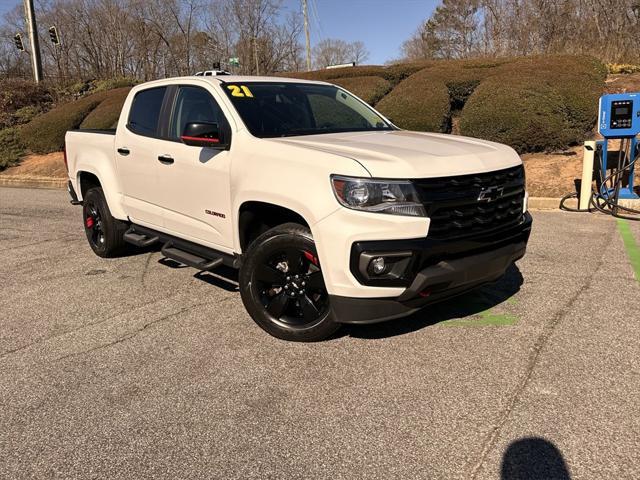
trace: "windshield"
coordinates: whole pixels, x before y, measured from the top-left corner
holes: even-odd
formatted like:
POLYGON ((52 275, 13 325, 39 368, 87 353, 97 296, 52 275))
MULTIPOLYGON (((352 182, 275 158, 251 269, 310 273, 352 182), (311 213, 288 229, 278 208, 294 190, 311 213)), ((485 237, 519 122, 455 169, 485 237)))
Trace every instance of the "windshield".
POLYGON ((371 108, 346 91, 330 85, 260 82, 248 82, 246 83, 226 83, 222 85, 250 132, 257 137, 264 138, 346 132, 390 130, 394 128, 371 108))

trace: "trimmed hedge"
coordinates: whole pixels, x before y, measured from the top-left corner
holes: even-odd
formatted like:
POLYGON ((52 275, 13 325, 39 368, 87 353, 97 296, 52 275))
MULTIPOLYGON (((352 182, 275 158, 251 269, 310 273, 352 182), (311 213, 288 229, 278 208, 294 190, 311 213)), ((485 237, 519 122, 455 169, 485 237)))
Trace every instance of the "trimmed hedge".
POLYGON ((61 105, 42 115, 37 117, 21 129, 21 140, 29 150, 35 153, 45 154, 63 150, 65 134, 67 130, 78 128, 89 113, 107 98, 108 92, 100 92, 78 100, 61 105))
POLYGON ((521 153, 546 150, 561 149, 580 142, 592 132, 597 118, 598 99, 603 92, 606 67, 591 57, 581 56, 546 56, 519 59, 496 69, 496 73, 481 83, 464 108, 460 124, 460 133, 509 144, 521 153))
POLYGON ((577 132, 572 127, 562 96, 549 85, 541 84, 538 78, 513 78, 506 83, 501 76, 496 76, 480 84, 466 105, 460 123, 460 129, 462 134, 507 144, 520 152, 540 151, 565 148, 576 136, 577 132))
POLYGON ((25 148, 20 139, 19 133, 17 128, 6 128, 1 130, 0 131, 0 171, 5 169, 18 163, 20 159, 25 152, 25 148))
POLYGON ((131 88, 119 88, 107 92, 107 98, 103 101, 94 109, 86 117, 80 125, 80 129, 110 129, 116 127, 120 116, 121 111, 127 96, 131 88))
POLYGON ((450 117, 450 102, 448 89, 443 82, 431 82, 415 81, 413 76, 402 82, 376 105, 377 109, 400 127, 409 130, 440 132, 445 132, 449 129, 450 117))
POLYGON ((320 70, 308 72, 284 73, 277 75, 287 77, 323 81, 334 83, 339 79, 367 77, 380 77, 390 82, 393 87, 414 73, 421 70, 434 63, 425 61, 401 64, 394 64, 386 67, 382 66, 360 66, 320 70))
POLYGON ((374 105, 392 89, 392 86, 390 82, 380 77, 372 76, 366 76, 362 77, 350 77, 334 80, 334 83, 350 91, 371 105, 374 105))

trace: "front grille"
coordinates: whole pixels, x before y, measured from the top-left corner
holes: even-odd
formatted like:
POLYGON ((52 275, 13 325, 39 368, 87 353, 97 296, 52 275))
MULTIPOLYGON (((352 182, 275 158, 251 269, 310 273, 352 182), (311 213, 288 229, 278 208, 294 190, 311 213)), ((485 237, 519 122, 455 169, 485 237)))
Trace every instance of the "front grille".
POLYGON ((525 191, 524 166, 518 166, 507 169, 487 173, 415 180, 414 182, 431 222, 428 236, 437 239, 447 239, 478 235, 514 225, 522 220, 525 191), (482 191, 489 199, 479 200, 482 191))

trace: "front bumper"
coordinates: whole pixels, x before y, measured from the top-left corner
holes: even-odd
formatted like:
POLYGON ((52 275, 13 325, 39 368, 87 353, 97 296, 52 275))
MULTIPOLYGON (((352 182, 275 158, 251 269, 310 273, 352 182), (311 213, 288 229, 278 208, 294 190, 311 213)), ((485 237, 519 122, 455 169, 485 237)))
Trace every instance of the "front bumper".
POLYGON ((330 300, 334 316, 338 322, 359 324, 374 323, 402 317, 415 312, 426 306, 461 294, 485 284, 493 282, 501 278, 512 263, 524 256, 532 225, 532 216, 526 212, 521 223, 504 230, 469 239, 442 241, 426 239, 398 241, 366 242, 356 245, 356 250, 412 251, 418 253, 417 272, 406 289, 397 298, 362 298, 331 295, 330 300))

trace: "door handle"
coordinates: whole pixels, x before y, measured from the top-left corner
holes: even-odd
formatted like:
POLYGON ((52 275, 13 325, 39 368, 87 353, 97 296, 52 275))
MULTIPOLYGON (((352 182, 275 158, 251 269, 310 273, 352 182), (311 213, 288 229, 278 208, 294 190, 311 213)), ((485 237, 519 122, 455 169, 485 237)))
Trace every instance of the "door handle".
POLYGON ((167 155, 161 155, 157 157, 160 162, 164 164, 173 164, 174 162, 174 160, 171 156, 167 155))
POLYGON ((117 151, 120 155, 125 156, 129 155, 130 154, 130 150, 129 149, 125 147, 120 147, 122 148, 118 148, 117 151))

